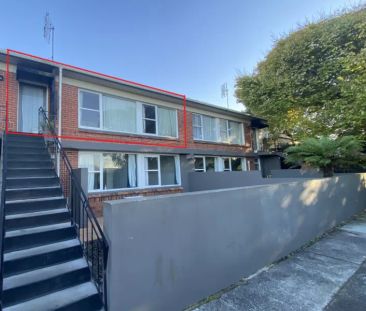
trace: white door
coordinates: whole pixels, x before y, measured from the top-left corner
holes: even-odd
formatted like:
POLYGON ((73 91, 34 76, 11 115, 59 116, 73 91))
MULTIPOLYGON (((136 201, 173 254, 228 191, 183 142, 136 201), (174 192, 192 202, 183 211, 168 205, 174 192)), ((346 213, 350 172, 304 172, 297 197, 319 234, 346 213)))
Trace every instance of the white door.
POLYGON ((25 84, 20 84, 20 118, 19 122, 20 126, 19 128, 21 132, 35 133, 39 132, 39 107, 45 107, 46 97, 46 89, 43 87, 36 86, 25 84))

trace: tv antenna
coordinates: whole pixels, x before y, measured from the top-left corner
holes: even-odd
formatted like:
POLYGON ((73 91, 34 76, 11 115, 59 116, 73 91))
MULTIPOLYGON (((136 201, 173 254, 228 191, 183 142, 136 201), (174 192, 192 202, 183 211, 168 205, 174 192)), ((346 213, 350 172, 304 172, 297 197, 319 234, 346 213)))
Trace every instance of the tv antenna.
POLYGON ((224 98, 226 97, 227 104, 227 108, 229 108, 228 95, 228 88, 227 83, 223 83, 225 84, 222 84, 221 89, 221 97, 224 98))
POLYGON ((54 57, 54 32, 55 28, 51 21, 50 16, 48 12, 47 11, 45 16, 44 23, 44 37, 48 44, 52 43, 51 44, 52 48, 52 53, 51 58, 53 61, 54 57))

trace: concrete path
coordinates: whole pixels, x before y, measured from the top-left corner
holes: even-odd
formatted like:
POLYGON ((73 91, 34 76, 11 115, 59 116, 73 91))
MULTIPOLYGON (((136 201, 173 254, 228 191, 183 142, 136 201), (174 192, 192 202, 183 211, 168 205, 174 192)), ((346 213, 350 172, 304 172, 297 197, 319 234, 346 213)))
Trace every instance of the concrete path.
POLYGON ((252 278, 241 282, 233 289, 223 294, 218 298, 200 306, 194 311, 226 311, 251 310, 255 311, 264 310, 281 311, 292 310, 328 310, 366 310, 366 214, 364 216, 338 229, 309 247, 297 253, 292 257, 273 266, 252 278))

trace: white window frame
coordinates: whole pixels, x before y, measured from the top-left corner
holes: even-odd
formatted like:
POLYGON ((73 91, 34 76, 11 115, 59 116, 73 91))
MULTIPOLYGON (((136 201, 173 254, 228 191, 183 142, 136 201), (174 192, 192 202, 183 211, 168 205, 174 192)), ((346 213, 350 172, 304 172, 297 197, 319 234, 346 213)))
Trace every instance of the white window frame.
POLYGON ((178 111, 177 109, 165 106, 161 106, 145 102, 138 101, 131 99, 104 93, 94 91, 89 89, 79 88, 78 91, 78 128, 81 129, 95 130, 107 133, 131 134, 139 136, 152 136, 166 138, 171 138, 175 139, 179 138, 178 115, 178 111), (103 100, 103 96, 108 96, 115 97, 120 99, 134 102, 136 106, 136 132, 132 132, 104 129, 103 118, 104 109, 103 100), (81 124, 81 110, 98 111, 93 109, 83 108, 81 104, 81 92, 87 92, 99 95, 99 123, 100 127, 95 127, 85 126, 81 124), (172 110, 175 112, 176 136, 171 136, 159 135, 158 118, 158 109, 159 107, 172 110), (155 121, 156 129, 156 133, 144 133, 144 119, 148 120, 155 121), (144 118, 143 105, 151 106, 155 108, 155 119, 144 118))
POLYGON ((222 160, 222 165, 223 171, 232 171, 232 166, 231 157, 223 157, 221 158, 222 160), (229 169, 225 169, 225 159, 228 159, 229 161, 229 169))
POLYGON ((233 145, 245 145, 245 142, 244 127, 242 122, 220 118, 213 117, 209 115, 206 115, 198 113, 193 113, 193 115, 201 117, 200 118, 201 126, 194 126, 193 121, 193 116, 192 119, 192 132, 193 140, 196 141, 201 141, 219 143, 233 145), (221 140, 221 135, 220 122, 221 120, 225 121, 226 129, 225 128, 227 137, 230 137, 231 128, 229 126, 229 122, 234 122, 238 124, 241 131, 241 135, 238 139, 239 143, 233 143, 221 140), (207 117, 212 118, 214 119, 215 129, 214 127, 215 133, 215 138, 216 139, 212 140, 205 139, 204 134, 203 116, 207 117), (194 128, 200 128, 202 138, 195 138, 193 134, 194 134, 194 128))
POLYGON ((88 129, 95 129, 99 130, 103 129, 103 121, 102 112, 103 114, 102 108, 103 110, 102 103, 102 94, 97 92, 92 91, 83 89, 79 89, 78 98, 78 126, 79 128, 88 129), (94 127, 86 126, 81 124, 81 120, 82 110, 95 111, 99 111, 99 127, 94 127), (83 108, 81 99, 82 95, 81 94, 82 92, 86 92, 98 95, 99 99, 99 110, 92 109, 88 108, 83 108))
POLYGON ((195 156, 194 159, 198 158, 202 158, 203 160, 203 169, 196 169, 194 166, 194 171, 197 172, 206 172, 205 157, 206 156, 195 156))
POLYGON ((142 132, 144 135, 157 136, 158 136, 158 110, 156 105, 146 103, 142 103, 142 132), (147 118, 145 117, 145 113, 144 109, 146 105, 147 106, 154 107, 155 115, 155 119, 147 118), (146 119, 148 121, 154 121, 155 123, 155 133, 147 133, 145 130, 145 123, 146 119))
POLYGON ((180 160, 179 155, 169 154, 153 154, 131 153, 115 151, 79 151, 78 158, 79 158, 78 162, 80 163, 80 157, 84 154, 98 154, 99 158, 99 171, 88 171, 88 173, 100 173, 99 181, 100 183, 100 189, 92 189, 88 189, 88 193, 113 192, 120 191, 134 191, 149 188, 175 187, 181 186, 181 181, 180 160), (101 189, 104 182, 103 177, 103 168, 104 170, 103 155, 105 153, 121 153, 127 155, 136 155, 136 168, 137 186, 128 188, 101 189), (170 156, 174 158, 175 162, 175 171, 177 180, 177 184, 163 185, 162 186, 161 182, 160 156, 170 156), (159 185, 148 185, 147 172, 150 171, 155 171, 153 170, 146 170, 145 163, 145 158, 154 157, 158 158, 158 167, 159 185))
POLYGON ((161 180, 160 161, 160 155, 144 155, 144 173, 145 177, 144 181, 146 186, 149 187, 154 187, 161 186, 161 180), (149 185, 149 181, 148 174, 150 172, 157 172, 158 178, 158 184, 156 185, 149 185), (149 169, 148 166, 148 158, 156 158, 157 160, 157 169, 149 169))
MULTIPOLYGON (((193 137, 194 140, 200 140, 200 141, 204 140, 203 133, 203 118, 202 114, 194 113, 193 114, 194 116, 198 116, 200 120, 200 125, 198 126, 193 124, 193 115, 192 118, 192 131, 195 128, 199 128, 200 130, 201 136, 200 134, 201 138, 197 138, 193 137)), ((193 132, 194 134, 194 131, 193 132)))

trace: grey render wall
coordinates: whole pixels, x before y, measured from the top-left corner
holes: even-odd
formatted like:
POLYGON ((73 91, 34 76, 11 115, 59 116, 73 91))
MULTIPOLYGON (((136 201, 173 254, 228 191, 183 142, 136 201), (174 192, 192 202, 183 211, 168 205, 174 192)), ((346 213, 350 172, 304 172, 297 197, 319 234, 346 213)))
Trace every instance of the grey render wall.
POLYGON ((322 177, 322 173, 315 170, 311 170, 293 169, 281 169, 277 170, 271 170, 271 177, 274 178, 320 178, 322 177))
POLYGON ((302 180, 298 178, 284 178, 279 179, 263 178, 260 171, 226 171, 224 172, 189 172, 187 185, 189 186, 189 191, 199 191, 208 190, 223 189, 256 185, 260 185, 271 184, 282 182, 288 182, 302 180))
POLYGON ((330 228, 365 208, 366 196, 366 173, 345 175, 330 178, 219 190, 185 193, 163 196, 105 202, 104 215, 104 228, 110 244, 110 254, 107 272, 108 295, 110 310, 145 310, 173 311, 181 309, 253 273, 270 263, 290 253, 330 228))

